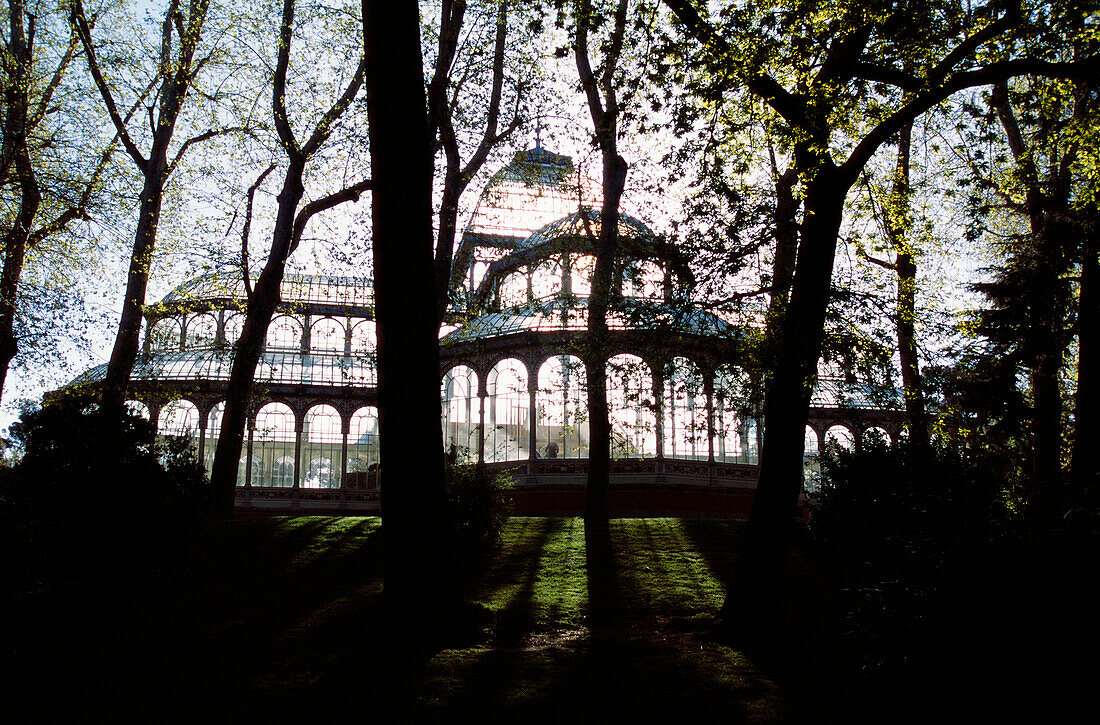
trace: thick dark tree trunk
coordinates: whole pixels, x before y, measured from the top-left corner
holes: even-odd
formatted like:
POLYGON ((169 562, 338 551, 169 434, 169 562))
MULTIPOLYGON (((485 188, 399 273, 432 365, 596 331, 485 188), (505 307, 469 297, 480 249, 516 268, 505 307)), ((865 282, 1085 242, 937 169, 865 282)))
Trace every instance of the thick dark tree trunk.
POLYGON ((373 180, 372 219, 376 317, 377 321, 381 463, 385 474, 382 492, 384 551, 384 597, 390 618, 417 641, 429 641, 452 625, 461 603, 449 542, 443 463, 443 440, 440 425, 438 324, 434 276, 431 188, 432 160, 419 37, 419 19, 416 4, 363 0, 367 61, 367 94, 373 180), (409 294, 410 289, 430 292, 409 294))
POLYGON ((773 375, 765 393, 764 420, 765 428, 759 480, 750 514, 743 547, 720 617, 728 632, 748 644, 767 641, 779 630, 782 614, 782 596, 787 560, 801 485, 802 456, 812 388, 823 339, 826 310, 829 302, 832 272, 844 201, 851 182, 827 161, 819 161, 814 177, 806 184, 805 212, 793 285, 778 345, 773 375))

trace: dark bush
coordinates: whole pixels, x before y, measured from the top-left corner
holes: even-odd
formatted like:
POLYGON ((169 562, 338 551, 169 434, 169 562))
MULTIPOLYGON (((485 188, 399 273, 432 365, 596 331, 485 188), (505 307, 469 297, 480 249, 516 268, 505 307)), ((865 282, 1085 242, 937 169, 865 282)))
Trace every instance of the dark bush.
POLYGON ((197 523, 209 495, 204 470, 186 438, 170 438, 159 444, 153 424, 125 410, 105 415, 93 400, 73 396, 24 414, 11 428, 12 440, 23 456, 0 477, 0 510, 10 571, 4 582, 9 591, 23 591, 72 584, 140 585, 169 571, 197 523))
POLYGON ((944 448, 915 450, 904 442, 894 445, 872 442, 856 453, 832 449, 823 454, 824 479, 811 516, 810 530, 825 553, 840 567, 850 588, 849 629, 853 644, 863 656, 864 673, 873 692, 886 701, 924 690, 939 697, 979 698, 988 705, 996 697, 1017 697, 1025 691, 1042 692, 1037 683, 1071 682, 1074 664, 1063 654, 1082 640, 1077 633, 1091 626, 1081 603, 1090 578, 1086 573, 1096 552, 1097 533, 1088 527, 1039 529, 1012 511, 1007 484, 997 477, 998 466, 975 453, 944 448))
POLYGON ((449 464, 446 468, 449 519, 457 542, 465 559, 476 565, 486 563, 497 549, 503 525, 511 510, 511 502, 508 494, 511 487, 511 479, 509 474, 476 465, 449 464))

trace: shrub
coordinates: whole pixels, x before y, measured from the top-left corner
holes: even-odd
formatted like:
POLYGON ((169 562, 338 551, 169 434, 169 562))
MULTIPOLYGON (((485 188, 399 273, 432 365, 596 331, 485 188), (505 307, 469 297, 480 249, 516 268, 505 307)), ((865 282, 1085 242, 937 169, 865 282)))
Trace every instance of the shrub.
POLYGON ((185 437, 158 442, 153 424, 125 410, 105 415, 91 398, 71 396, 37 410, 27 411, 11 428, 11 436, 23 455, 0 479, 0 506, 12 571, 5 584, 15 590, 46 588, 66 583, 138 584, 169 570, 194 528, 207 499, 206 474, 185 437))
POLYGON ((448 464, 446 468, 446 477, 448 497, 448 510, 451 526, 465 559, 477 564, 485 564, 498 547, 502 527, 511 510, 511 503, 508 492, 511 487, 510 474, 491 470, 483 466, 448 464))

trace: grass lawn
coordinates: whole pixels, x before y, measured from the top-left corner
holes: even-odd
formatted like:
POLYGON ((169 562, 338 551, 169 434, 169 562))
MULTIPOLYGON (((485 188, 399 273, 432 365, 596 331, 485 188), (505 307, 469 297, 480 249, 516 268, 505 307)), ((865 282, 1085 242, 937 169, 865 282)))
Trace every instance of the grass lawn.
POLYGON ((482 642, 413 663, 386 655, 380 645, 377 609, 381 591, 381 525, 377 518, 282 517, 235 520, 207 525, 186 555, 184 570, 169 584, 81 595, 43 595, 15 602, 5 631, 18 668, 12 695, 36 720, 51 721, 62 709, 91 715, 102 710, 119 721, 286 721, 359 713, 365 721, 597 722, 724 722, 823 721, 845 698, 839 674, 846 666, 837 653, 841 605, 816 565, 797 551, 792 566, 789 647, 767 671, 705 635, 705 622, 720 606, 741 533, 741 524, 721 520, 623 519, 611 522, 612 580, 602 591, 602 616, 590 612, 582 520, 514 517, 506 525, 502 550, 469 595, 492 611, 482 642))

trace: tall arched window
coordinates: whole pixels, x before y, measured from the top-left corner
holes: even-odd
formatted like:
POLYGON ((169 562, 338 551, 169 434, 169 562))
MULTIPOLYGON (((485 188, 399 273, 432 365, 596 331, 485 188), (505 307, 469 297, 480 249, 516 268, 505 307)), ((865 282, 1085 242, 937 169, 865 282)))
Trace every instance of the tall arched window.
POLYGON ((515 272, 510 274, 501 282, 499 290, 500 304, 502 308, 510 308, 522 306, 527 304, 528 300, 527 294, 528 282, 527 276, 521 272, 515 272))
POLYGON ((855 444, 855 439, 850 429, 842 425, 834 425, 827 430, 824 437, 825 443, 827 445, 835 446, 848 451, 854 450, 855 444))
POLYGON ((754 391, 748 374, 743 370, 730 365, 721 365, 716 372, 714 382, 714 424, 715 428, 714 449, 716 461, 754 465, 758 463, 758 430, 754 415, 756 405, 754 391))
POLYGON ((234 313, 226 312, 223 323, 224 329, 223 333, 226 346, 232 347, 239 340, 242 333, 245 319, 245 315, 238 313, 234 313))
POLYGON ((536 399, 536 438, 539 456, 543 458, 587 458, 589 454, 589 421, 585 380, 585 367, 579 358, 571 356, 554 356, 545 361, 539 369, 536 399))
POLYGON ((362 320, 355 324, 352 330, 351 345, 351 351, 353 355, 370 359, 369 374, 369 379, 362 382, 373 385, 377 383, 377 360, 376 356, 377 348, 376 325, 375 320, 362 320))
POLYGON ((586 296, 591 294, 591 283, 595 265, 595 258, 589 255, 571 256, 570 263, 571 289, 572 294, 580 296, 586 296))
POLYGON ((813 493, 819 490, 820 486, 821 473, 819 444, 817 435, 813 428, 807 425, 805 435, 803 461, 803 484, 806 492, 813 493))
POLYGON ((199 432, 199 414, 195 404, 185 400, 177 400, 169 403, 161 409, 158 419, 158 434, 162 436, 185 436, 190 438, 193 446, 197 448, 199 432))
POLYGON ((179 321, 174 318, 163 318, 155 323, 148 334, 150 335, 150 349, 154 351, 162 351, 178 350, 180 346, 182 329, 179 321))
POLYGON ((478 439, 479 413, 478 385, 477 376, 471 368, 464 366, 456 366, 445 373, 441 386, 443 439, 445 448, 449 451, 453 445, 457 460, 461 462, 476 462, 478 456, 477 443, 478 439))
POLYGON ((563 274, 561 262, 556 258, 551 258, 541 263, 532 273, 532 294, 535 299, 543 299, 560 294, 562 290, 563 274))
POLYGON ((149 408, 142 402, 135 400, 127 400, 125 403, 125 407, 134 415, 144 418, 146 420, 151 420, 151 414, 149 408))
POLYGON ((612 456, 618 458, 651 456, 656 455, 656 443, 657 431, 652 376, 649 367, 637 356, 622 354, 609 359, 607 365, 607 388, 609 412, 612 429, 612 456))
POLYGON ((664 270, 655 262, 651 260, 642 260, 629 265, 623 270, 622 293, 624 297, 630 297, 648 299, 659 299, 663 298, 664 280, 664 270))
POLYGON ((186 333, 186 348, 208 348, 214 346, 217 330, 217 319, 213 314, 205 313, 192 316, 188 321, 186 333))
MULTIPOLYGON (((204 465, 208 474, 212 474, 213 461, 220 432, 222 419, 226 402, 218 402, 211 409, 207 417, 206 436, 204 448, 204 465)), ((244 486, 244 478, 238 477, 237 486, 244 486)))
POLYGON ((379 433, 377 408, 371 407, 363 407, 356 411, 350 422, 348 438, 348 454, 346 487, 354 489, 377 489, 379 481, 379 433))
POLYGON ((665 380, 664 431, 664 456, 673 458, 708 459, 709 455, 707 424, 707 410, 703 376, 696 365, 686 358, 676 357, 668 367, 665 380))
POLYGON ((876 426, 872 426, 863 431, 862 436, 862 443, 865 445, 873 441, 888 446, 891 444, 891 437, 885 429, 876 426))
POLYGON ((282 403, 272 402, 262 407, 257 414, 253 439, 253 455, 261 459, 264 471, 271 472, 261 482, 257 482, 254 474, 252 481, 252 486, 277 486, 288 487, 294 484, 294 455, 296 435, 294 414, 288 406, 282 403))
POLYGON ((303 461, 310 461, 310 465, 300 485, 304 488, 340 488, 340 469, 333 463, 341 460, 343 440, 340 415, 333 407, 326 405, 313 406, 306 414, 302 433, 301 456, 303 461))
POLYGON ((484 448, 484 458, 485 462, 516 460, 526 460, 529 456, 529 398, 526 367, 518 360, 509 359, 498 362, 487 376, 487 407, 485 420, 486 428, 484 448))
POLYGON ((310 335, 310 351, 324 353, 343 353, 345 349, 345 329, 342 323, 332 318, 320 318, 312 324, 310 335))
POLYGON ((301 350, 302 334, 302 325, 294 318, 287 315, 281 315, 271 320, 268 328, 266 342, 266 349, 270 351, 297 351, 301 350))

